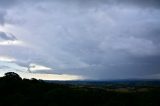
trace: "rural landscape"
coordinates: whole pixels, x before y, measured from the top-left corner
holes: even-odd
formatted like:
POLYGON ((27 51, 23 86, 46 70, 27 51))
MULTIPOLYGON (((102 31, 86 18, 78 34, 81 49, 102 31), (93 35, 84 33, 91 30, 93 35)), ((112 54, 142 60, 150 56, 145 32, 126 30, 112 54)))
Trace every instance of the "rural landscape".
POLYGON ((0 0, 0 106, 160 106, 160 0, 0 0))
POLYGON ((0 106, 159 106, 160 104, 159 97, 160 99, 160 81, 118 81, 104 82, 106 81, 101 82, 101 81, 96 82, 92 81, 71 81, 67 82, 59 81, 60 82, 53 81, 49 81, 51 82, 41 80, 31 79, 23 79, 17 74, 13 72, 9 72, 4 75, 4 76, 0 78, 0 106))

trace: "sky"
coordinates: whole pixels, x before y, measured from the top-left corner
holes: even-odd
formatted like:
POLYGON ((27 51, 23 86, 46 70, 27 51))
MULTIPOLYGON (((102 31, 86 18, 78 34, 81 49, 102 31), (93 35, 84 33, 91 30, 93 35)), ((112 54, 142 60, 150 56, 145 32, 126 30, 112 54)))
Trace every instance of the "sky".
POLYGON ((35 78, 49 80, 97 80, 120 79, 160 79, 160 0, 0 0, 0 76, 7 72, 15 72, 19 74, 24 78, 35 78))

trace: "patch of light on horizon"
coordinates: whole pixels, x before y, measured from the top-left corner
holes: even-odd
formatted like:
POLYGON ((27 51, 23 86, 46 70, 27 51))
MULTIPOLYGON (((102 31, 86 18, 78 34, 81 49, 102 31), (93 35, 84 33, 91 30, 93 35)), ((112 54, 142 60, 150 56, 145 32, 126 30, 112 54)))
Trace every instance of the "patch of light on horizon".
POLYGON ((11 71, 9 72, 13 71, 11 72, 16 72, 18 74, 23 78, 25 78, 29 79, 34 78, 44 80, 57 80, 61 81, 72 80, 81 80, 85 79, 81 76, 76 75, 62 74, 61 75, 57 74, 39 74, 35 73, 37 74, 33 73, 28 73, 16 71, 10 69, 9 71, 5 70, 6 71, 0 71, 0 76, 4 76, 4 73, 11 71))
POLYGON ((35 73, 37 74, 33 73, 25 73, 25 74, 20 72, 20 74, 19 72, 20 76, 22 76, 24 78, 29 78, 29 79, 33 78, 45 80, 79 80, 83 79, 83 77, 75 75, 63 74, 60 75, 56 74, 39 74, 35 73))
MULTIPOLYGON (((21 76, 23 78, 31 79, 32 78, 40 79, 45 80, 58 80, 62 81, 69 80, 81 80, 85 79, 83 77, 78 75, 62 74, 50 74, 34 73, 29 73, 27 72, 25 67, 21 67, 14 63, 6 62, 7 61, 9 61, 9 59, 7 60, 7 58, 3 58, 5 57, 1 58, 2 61, 2 59, 6 61, 4 62, 3 60, 1 64, 1 60, 0 62, 0 66, 6 66, 9 68, 1 68, 0 71, 0 76, 4 76, 5 73, 10 72, 15 72, 21 76)), ((48 68, 44 66, 37 65, 37 69, 36 67, 37 70, 44 69, 42 70, 46 69, 50 69, 52 68, 48 68)))

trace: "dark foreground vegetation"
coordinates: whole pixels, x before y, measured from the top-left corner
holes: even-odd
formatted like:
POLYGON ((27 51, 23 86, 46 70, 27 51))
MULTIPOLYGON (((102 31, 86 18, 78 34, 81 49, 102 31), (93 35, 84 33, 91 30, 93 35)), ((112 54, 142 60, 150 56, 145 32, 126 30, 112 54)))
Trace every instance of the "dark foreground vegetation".
POLYGON ((0 78, 0 106, 160 106, 160 91, 159 86, 143 86, 121 87, 116 87, 116 85, 108 87, 108 86, 99 87, 93 86, 82 85, 78 85, 54 83, 50 83, 39 80, 33 79, 22 79, 18 74, 11 72, 5 74, 5 76, 0 78))

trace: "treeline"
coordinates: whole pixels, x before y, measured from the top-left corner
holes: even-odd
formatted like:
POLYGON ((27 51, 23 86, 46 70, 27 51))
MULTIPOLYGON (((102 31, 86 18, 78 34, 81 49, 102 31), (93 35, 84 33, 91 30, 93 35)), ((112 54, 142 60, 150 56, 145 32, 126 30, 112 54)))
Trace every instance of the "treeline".
POLYGON ((64 84, 60 84, 48 83, 41 80, 31 79, 23 79, 17 74, 13 72, 9 72, 4 75, 5 76, 0 78, 0 106, 160 106, 160 89, 158 88, 154 88, 144 92, 122 92, 108 91, 104 89, 98 89, 98 88, 75 86, 64 84))

